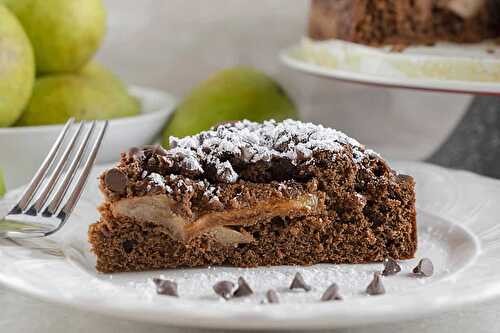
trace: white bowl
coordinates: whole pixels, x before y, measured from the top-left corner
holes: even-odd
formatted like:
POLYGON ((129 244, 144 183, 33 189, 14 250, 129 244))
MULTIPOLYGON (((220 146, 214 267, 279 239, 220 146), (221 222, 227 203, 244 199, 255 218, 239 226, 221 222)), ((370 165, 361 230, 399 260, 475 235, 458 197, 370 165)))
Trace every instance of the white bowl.
MULTIPOLYGON (((141 105, 141 115, 111 120, 97 159, 97 163, 104 163, 118 160, 122 152, 133 146, 137 146, 151 143, 157 138, 169 116, 172 112, 176 104, 176 100, 172 95, 155 89, 134 86, 130 88, 130 93, 140 99, 141 105)), ((4 172, 8 189, 12 189, 28 182, 35 172, 52 145, 61 129, 62 125, 0 128, 0 167, 4 172)))

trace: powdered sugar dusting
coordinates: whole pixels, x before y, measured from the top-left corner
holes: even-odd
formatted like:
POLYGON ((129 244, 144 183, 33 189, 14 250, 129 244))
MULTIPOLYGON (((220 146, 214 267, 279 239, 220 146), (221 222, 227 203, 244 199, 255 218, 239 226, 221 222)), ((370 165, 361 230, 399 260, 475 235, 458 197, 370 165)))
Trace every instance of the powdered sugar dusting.
POLYGON ((163 187, 165 186, 165 182, 163 177, 160 175, 156 173, 151 173, 148 177, 152 182, 159 186, 163 187))
POLYGON ((360 163, 364 158, 375 155, 373 151, 365 149, 360 143, 337 130, 309 123, 289 119, 282 122, 277 122, 273 120, 258 123, 245 120, 229 124, 225 124, 200 133, 196 135, 183 138, 170 137, 170 145, 172 149, 167 152, 173 158, 178 159, 182 165, 195 174, 201 174, 203 170, 201 162, 207 163, 215 167, 218 179, 223 182, 232 183, 238 179, 238 175, 229 161, 229 157, 235 157, 246 163, 255 163, 261 161, 269 161, 274 158, 287 158, 294 164, 312 159, 314 151, 328 151, 336 153, 342 153, 348 145, 353 150, 353 162, 360 163))
POLYGON ((238 178, 237 174, 232 167, 232 166, 229 161, 227 161, 220 163, 216 164, 216 170, 219 180, 231 183, 235 182, 238 178))
MULTIPOLYGON (((168 193, 172 193, 172 189, 165 183, 165 179, 160 174, 156 173, 152 173, 147 176, 147 178, 148 180, 154 184, 154 185, 163 189, 168 193)), ((144 179, 144 174, 143 177, 144 179)))

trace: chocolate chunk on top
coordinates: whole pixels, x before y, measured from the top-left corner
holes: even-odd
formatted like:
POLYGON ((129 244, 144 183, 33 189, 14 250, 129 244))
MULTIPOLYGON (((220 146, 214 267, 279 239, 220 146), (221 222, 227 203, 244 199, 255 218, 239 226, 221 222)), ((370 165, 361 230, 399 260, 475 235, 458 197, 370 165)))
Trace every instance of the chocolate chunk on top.
POLYGON ((397 261, 392 258, 388 257, 386 258, 385 258, 383 262, 384 266, 384 270, 382 271, 382 275, 385 276, 393 275, 399 273, 401 270, 401 268, 397 261))
POLYGON ((409 183, 410 182, 414 182, 414 180, 412 176, 404 174, 398 174, 397 177, 401 182, 405 182, 409 183))
POLYGON ((145 158, 144 149, 142 148, 137 147, 133 147, 129 149, 128 154, 129 157, 139 160, 143 160, 145 158))
POLYGON ((276 291, 272 289, 269 289, 266 293, 266 298, 269 304, 270 303, 279 303, 279 299, 278 295, 276 291))
POLYGON ((426 258, 422 258, 419 262, 415 268, 413 269, 413 273, 418 276, 427 277, 433 276, 434 268, 433 264, 430 259, 426 258))
POLYGON ((118 194, 123 194, 126 190, 128 182, 128 178, 126 174, 117 168, 114 168, 109 170, 105 173, 104 180, 106 187, 111 191, 118 194))
POLYGON ((157 294, 178 297, 177 284, 176 282, 159 278, 154 278, 153 281, 154 282, 156 286, 156 290, 157 294))
POLYGON ((306 291, 310 291, 311 289, 311 287, 307 284, 305 282, 302 275, 298 272, 297 272, 289 288, 290 289, 302 289, 306 291))
POLYGON ((385 294, 385 289, 382 283, 380 273, 376 272, 375 271, 373 278, 373 279, 367 287, 366 292, 369 295, 378 295, 385 294))
POLYGON ((341 300, 343 299, 341 295, 339 293, 339 288, 337 284, 335 283, 333 283, 326 289, 321 298, 321 301, 341 300))
POLYGON ((244 297, 253 294, 253 291, 243 277, 239 277, 238 280, 238 287, 235 292, 234 291, 233 297, 244 297))
POLYGON ((213 286, 213 290, 214 290, 216 294, 220 296, 226 300, 230 299, 232 295, 232 291, 234 287, 234 283, 230 281, 219 281, 213 286))

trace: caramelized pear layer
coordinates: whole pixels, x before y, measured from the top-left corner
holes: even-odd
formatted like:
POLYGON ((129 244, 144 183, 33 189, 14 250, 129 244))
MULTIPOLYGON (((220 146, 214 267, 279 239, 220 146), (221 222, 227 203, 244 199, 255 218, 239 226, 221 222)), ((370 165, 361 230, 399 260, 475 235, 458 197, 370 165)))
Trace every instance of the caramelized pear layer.
POLYGON ((253 238, 250 234, 230 228, 232 226, 245 226, 268 222, 274 217, 282 217, 314 214, 318 209, 320 201, 316 195, 310 194, 303 194, 291 199, 277 199, 259 202, 249 207, 207 213, 192 219, 188 219, 175 214, 172 209, 175 202, 166 195, 161 195, 125 198, 112 203, 110 207, 112 214, 116 217, 122 216, 141 221, 154 223, 164 226, 168 234, 173 238, 179 241, 186 242, 202 234, 210 233, 221 243, 225 245, 232 245, 252 242, 253 238))

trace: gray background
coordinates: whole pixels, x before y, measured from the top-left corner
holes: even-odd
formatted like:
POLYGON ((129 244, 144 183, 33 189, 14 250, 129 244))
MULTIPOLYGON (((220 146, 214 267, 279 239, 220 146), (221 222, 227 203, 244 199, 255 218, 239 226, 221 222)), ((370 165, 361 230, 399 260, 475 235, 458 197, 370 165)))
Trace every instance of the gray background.
POLYGON ((180 0, 159 1, 155 0, 107 0, 109 11, 109 28, 107 38, 98 55, 98 59, 120 74, 127 82, 160 88, 181 96, 189 92, 192 87, 219 69, 240 64, 251 65, 263 70, 278 79, 292 95, 299 106, 304 118, 340 129, 390 158, 421 159, 427 157, 446 137, 462 116, 471 96, 376 88, 338 82, 308 76, 294 72, 280 64, 277 56, 280 50, 298 42, 304 33, 307 20, 308 0, 267 0, 263 1, 237 0, 186 1, 180 0))
MULTIPOLYGON (((185 1, 179 0, 107 0, 109 29, 106 40, 98 55, 99 60, 120 74, 127 82, 161 88, 182 97, 192 86, 218 69, 238 64, 254 65, 277 78, 294 97, 305 119, 339 128, 389 158, 412 159, 427 159, 448 166, 466 168, 489 173, 498 169, 499 121, 496 98, 486 98, 474 101, 473 112, 465 114, 472 97, 457 95, 374 88, 325 80, 295 73, 279 64, 277 57, 279 50, 298 41, 303 34, 307 16, 308 0, 268 0, 264 1, 238 0, 185 1), (451 130, 459 124, 460 128, 450 136, 451 130), (478 156, 491 156, 485 160, 478 156)), ((178 329, 111 318, 45 303, 0 289, 0 332, 190 332, 196 330, 178 329)), ((499 332, 500 302, 494 301, 425 319, 402 323, 341 330, 343 332, 499 332)))

